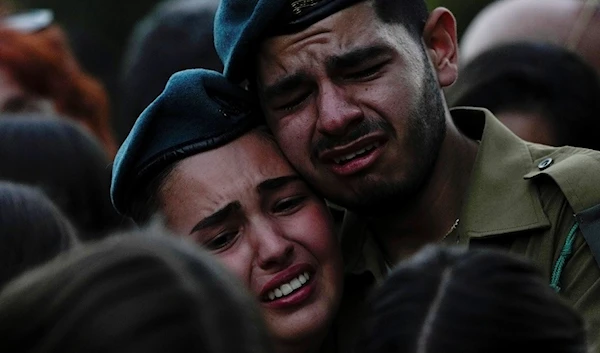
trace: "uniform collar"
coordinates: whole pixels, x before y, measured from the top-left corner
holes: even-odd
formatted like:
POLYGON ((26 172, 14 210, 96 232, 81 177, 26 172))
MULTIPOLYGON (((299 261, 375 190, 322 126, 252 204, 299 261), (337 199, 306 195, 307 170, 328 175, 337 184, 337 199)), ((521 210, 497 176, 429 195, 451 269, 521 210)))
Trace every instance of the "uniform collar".
MULTIPOLYGON (((528 145, 500 123, 488 110, 472 108, 451 109, 452 117, 457 127, 466 135, 474 140, 481 140, 473 170, 469 187, 463 203, 458 229, 459 239, 481 238, 503 235, 523 231, 550 227, 550 223, 544 212, 534 184, 524 178, 536 164, 530 153, 528 145)), ((385 262, 383 254, 370 233, 364 220, 353 212, 346 211, 341 231, 341 241, 346 273, 363 276, 369 274, 378 282, 385 276, 389 268, 385 262)))
POLYGON ((535 185, 523 177, 531 171, 534 162, 527 143, 515 135, 497 120, 488 110, 471 108, 451 109, 452 117, 457 127, 468 136, 481 141, 472 173, 470 184, 463 204, 458 231, 459 235, 464 235, 468 238, 480 238, 549 227, 550 223, 544 212, 535 185))

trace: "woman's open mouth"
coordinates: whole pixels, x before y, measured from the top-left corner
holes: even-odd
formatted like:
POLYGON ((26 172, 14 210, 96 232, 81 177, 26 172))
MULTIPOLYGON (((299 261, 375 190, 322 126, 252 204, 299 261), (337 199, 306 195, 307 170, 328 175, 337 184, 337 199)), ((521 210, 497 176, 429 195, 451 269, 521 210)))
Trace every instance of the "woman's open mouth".
POLYGON ((259 297, 262 303, 267 306, 274 309, 283 309, 295 306, 302 305, 307 299, 311 297, 316 288, 315 275, 315 270, 313 266, 306 264, 298 264, 291 267, 274 276, 274 278, 265 285, 259 297))
POLYGON ((310 275, 308 272, 304 272, 287 283, 283 284, 277 288, 268 292, 267 295, 268 301, 272 301, 289 295, 301 288, 306 284, 307 284, 310 279, 310 275))

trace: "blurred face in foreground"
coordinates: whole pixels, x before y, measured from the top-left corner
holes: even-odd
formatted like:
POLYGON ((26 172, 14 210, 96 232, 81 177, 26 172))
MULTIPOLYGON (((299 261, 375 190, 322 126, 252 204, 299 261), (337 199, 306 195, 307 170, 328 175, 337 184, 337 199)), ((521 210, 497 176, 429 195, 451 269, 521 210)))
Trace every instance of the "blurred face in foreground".
POLYGON ((306 345, 306 341, 326 334, 341 297, 342 289, 342 271, 341 258, 329 213, 322 199, 316 196, 285 160, 273 141, 260 132, 253 131, 222 147, 186 158, 177 165, 166 181, 160 192, 161 206, 170 227, 178 233, 185 235, 212 252, 249 287, 256 296, 276 345, 306 345))

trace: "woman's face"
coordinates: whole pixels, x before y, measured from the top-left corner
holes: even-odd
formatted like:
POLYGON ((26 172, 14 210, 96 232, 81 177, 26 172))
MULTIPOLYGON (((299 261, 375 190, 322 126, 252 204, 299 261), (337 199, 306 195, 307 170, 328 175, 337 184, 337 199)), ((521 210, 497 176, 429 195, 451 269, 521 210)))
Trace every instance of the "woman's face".
POLYGON ((160 191, 161 208, 171 229, 190 238, 212 252, 245 283, 258 300, 271 333, 277 344, 293 344, 323 335, 327 331, 341 298, 343 273, 341 258, 330 215, 322 199, 316 196, 282 156, 275 144, 257 132, 252 132, 223 147, 187 158, 180 162, 170 175, 160 191))

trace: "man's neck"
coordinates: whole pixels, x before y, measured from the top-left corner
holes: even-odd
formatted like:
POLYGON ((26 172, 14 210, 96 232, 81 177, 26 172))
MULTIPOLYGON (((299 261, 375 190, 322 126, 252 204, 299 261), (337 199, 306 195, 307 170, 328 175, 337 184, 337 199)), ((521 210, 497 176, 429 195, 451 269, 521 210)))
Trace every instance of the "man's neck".
POLYGON ((459 216, 463 200, 469 186, 471 174, 478 150, 478 144, 461 133, 448 116, 447 131, 431 176, 427 184, 411 204, 405 206, 395 214, 391 214, 378 218, 372 218, 369 222, 369 227, 375 236, 390 263, 394 264, 418 251, 424 245, 441 241, 451 231, 459 216))

